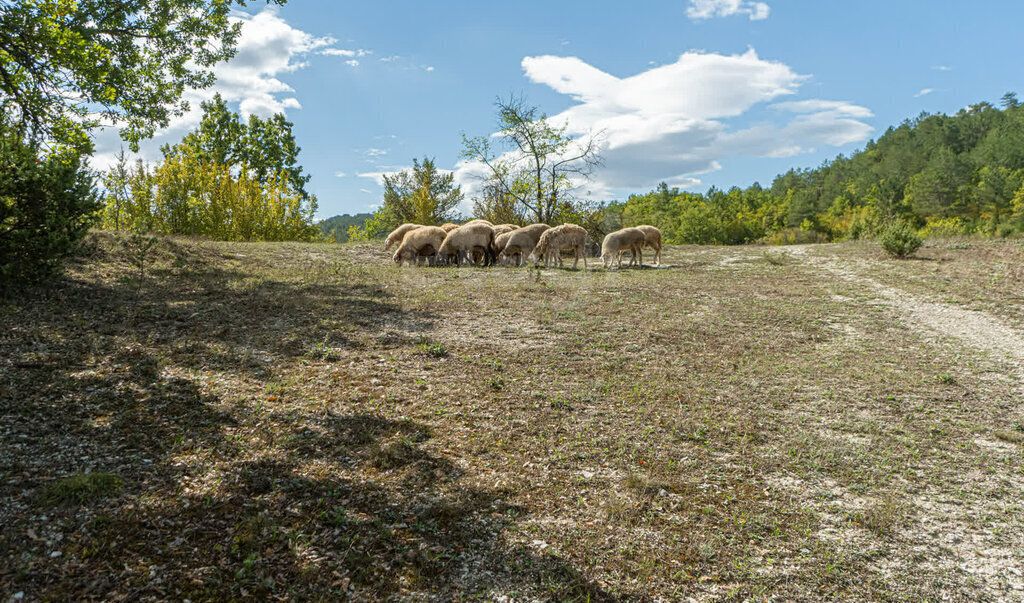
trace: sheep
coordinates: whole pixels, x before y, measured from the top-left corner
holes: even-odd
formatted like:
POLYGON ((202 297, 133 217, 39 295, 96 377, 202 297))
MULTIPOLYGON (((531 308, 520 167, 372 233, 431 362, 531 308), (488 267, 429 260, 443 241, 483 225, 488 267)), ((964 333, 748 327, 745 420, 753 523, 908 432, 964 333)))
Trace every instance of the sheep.
POLYGON ((434 259, 430 261, 431 265, 436 264, 436 255, 447 235, 442 228, 434 226, 424 226, 407 232, 400 245, 393 256, 393 260, 400 266, 405 259, 415 261, 420 256, 426 256, 435 255, 434 259))
POLYGON ((512 224, 500 224, 493 227, 496 236, 519 229, 520 227, 516 225, 512 224))
POLYGON ((387 251, 393 245, 401 242, 406 234, 411 231, 422 227, 421 225, 412 223, 404 223, 390 233, 385 242, 384 250, 387 251))
POLYGON ((439 227, 443 229, 444 229, 446 233, 459 227, 459 225, 451 222, 446 222, 439 227))
POLYGON ((503 251, 512 233, 512 231, 497 235, 494 242, 492 246, 493 253, 497 256, 503 251))
POLYGON ((661 264, 662 242, 662 233, 658 228, 648 225, 640 225, 635 227, 644 233, 645 241, 644 247, 649 247, 655 250, 656 263, 659 267, 661 264))
POLYGON ((642 268, 642 249, 645 243, 644 232, 636 228, 625 228, 609 234, 604 238, 602 245, 602 260, 606 269, 617 259, 619 268, 621 268, 621 255, 626 249, 630 250, 633 256, 630 265, 638 258, 642 268))
POLYGON ((570 248, 574 253, 574 262, 573 269, 576 269, 580 257, 583 258, 585 270, 587 266, 585 246, 588 238, 587 230, 575 224, 563 224, 547 230, 542 233, 537 245, 530 256, 536 263, 543 257, 545 266, 549 265, 553 255, 559 267, 562 267, 561 250, 570 248))
POLYGON ((501 252, 500 257, 504 261, 514 255, 519 254, 521 258, 525 258, 533 251, 537 244, 542 233, 550 228, 547 224, 534 224, 512 231, 501 252))
POLYGON ((443 260, 455 256, 456 265, 461 265, 461 252, 465 252, 468 256, 476 248, 482 248, 484 252, 484 265, 490 265, 494 258, 492 247, 494 240, 493 228, 482 221, 472 221, 448 233, 438 250, 439 257, 443 260))

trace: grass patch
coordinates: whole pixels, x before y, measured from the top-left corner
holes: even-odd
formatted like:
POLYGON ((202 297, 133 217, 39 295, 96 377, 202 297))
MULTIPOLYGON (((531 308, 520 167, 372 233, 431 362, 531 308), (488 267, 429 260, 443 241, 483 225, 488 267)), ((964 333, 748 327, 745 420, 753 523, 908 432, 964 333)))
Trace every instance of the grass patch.
POLYGON ((122 478, 112 473, 97 472, 72 475, 41 487, 38 497, 41 504, 50 506, 59 505, 79 505, 114 496, 123 486, 122 478))

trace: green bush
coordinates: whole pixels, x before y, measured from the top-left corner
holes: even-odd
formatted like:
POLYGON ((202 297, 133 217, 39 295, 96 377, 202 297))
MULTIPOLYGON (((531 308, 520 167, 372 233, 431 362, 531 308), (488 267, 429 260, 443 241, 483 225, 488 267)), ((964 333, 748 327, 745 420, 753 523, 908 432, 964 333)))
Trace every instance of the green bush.
POLYGON ((921 247, 923 240, 918 235, 915 228, 911 225, 905 222, 895 222, 884 228, 879 235, 879 241, 883 249, 892 256, 902 258, 911 255, 921 247))
POLYGON ((0 283, 37 281, 53 274, 59 269, 62 260, 73 254, 90 227, 95 221, 101 202, 94 185, 95 177, 84 165, 83 157, 77 152, 61 148, 44 153, 37 144, 24 140, 19 132, 0 122, 0 283))

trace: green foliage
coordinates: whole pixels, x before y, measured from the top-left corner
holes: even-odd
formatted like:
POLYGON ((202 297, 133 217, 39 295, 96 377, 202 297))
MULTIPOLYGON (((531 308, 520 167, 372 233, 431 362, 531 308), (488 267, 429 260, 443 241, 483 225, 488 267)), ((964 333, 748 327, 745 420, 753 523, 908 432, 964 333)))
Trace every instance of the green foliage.
POLYGON ((39 146, 25 141, 17 131, 0 120, 0 282, 12 282, 38 280, 51 275, 59 268, 61 261, 76 251, 79 243, 95 220, 100 201, 94 186, 94 175, 84 167, 82 157, 75 149, 59 148, 44 154, 39 146))
POLYGON ((213 101, 203 104, 204 116, 197 130, 186 135, 180 144, 163 146, 164 160, 151 170, 140 162, 130 170, 122 150, 115 165, 105 176, 104 181, 110 194, 102 215, 104 228, 206 236, 223 240, 316 240, 321 238, 320 229, 313 223, 318 201, 302 188, 309 178, 297 163, 298 148, 291 131, 291 125, 280 113, 266 120, 253 116, 245 125, 218 95, 213 101))
POLYGON ((885 226, 895 221, 907 222, 907 229, 924 226, 923 235, 970 234, 1005 236, 1024 230, 1024 110, 1013 94, 1004 95, 1001 110, 985 102, 965 108, 953 116, 924 114, 887 130, 884 135, 850 157, 840 156, 814 170, 792 170, 777 177, 769 190, 756 185, 747 189, 711 190, 704 194, 683 192, 663 184, 649 194, 631 196, 620 208, 624 226, 647 223, 660 227, 667 243, 735 244, 758 240, 774 244, 877 237, 885 226))
POLYGON ((228 21, 233 5, 245 6, 244 0, 77 0, 0 0, 0 102, 5 113, 14 117, 28 136, 59 141, 85 151, 90 145, 86 132, 104 122, 119 123, 123 137, 136 149, 138 141, 167 126, 171 116, 183 114, 189 106, 181 98, 184 89, 209 87, 215 79, 210 67, 233 56, 241 26, 228 21))
POLYGON ((354 227, 358 230, 371 218, 373 214, 367 213, 360 213, 355 215, 345 214, 339 215, 328 218, 318 223, 318 226, 325 237, 339 243, 345 242, 349 240, 349 232, 350 228, 354 227))
POLYGON ((202 103, 204 115, 196 131, 188 133, 178 145, 165 145, 162 149, 165 158, 182 154, 191 155, 206 163, 236 167, 243 165, 254 180, 262 181, 275 177, 282 177, 293 191, 305 199, 310 197, 304 187, 310 178, 297 162, 300 149, 297 145, 292 130, 293 125, 280 112, 264 120, 254 115, 250 116, 247 123, 243 123, 239 115, 231 111, 218 93, 211 101, 202 103))
POLYGON ((384 176, 384 196, 382 205, 362 226, 352 225, 348 227, 348 240, 357 241, 375 238, 406 222, 428 225, 438 225, 457 219, 457 207, 464 197, 460 186, 454 184, 454 174, 437 171, 434 160, 426 157, 421 161, 414 159, 412 169, 384 176))
POLYGON ((879 234, 879 243, 886 252, 894 257, 903 258, 911 255, 921 247, 923 241, 917 234, 916 229, 906 222, 897 221, 884 228, 879 234))
POLYGON ((462 158, 483 165, 489 174, 484 196, 474 203, 482 208, 476 217, 483 217, 498 210, 510 222, 520 222, 516 218, 525 216, 534 221, 556 225, 567 206, 576 205, 570 194, 575 180, 588 177, 601 162, 598 141, 594 136, 575 138, 566 134, 567 124, 554 124, 537 107, 529 106, 523 99, 513 97, 506 101, 496 101, 500 130, 495 136, 468 137, 463 134, 462 158))
MULTIPOLYGON (((267 180, 258 180, 243 168, 236 176, 229 166, 207 162, 190 152, 182 151, 171 155, 151 170, 140 162, 129 174, 127 187, 131 196, 121 208, 120 223, 122 229, 169 234, 200 235, 222 240, 256 240, 271 241, 294 240, 314 241, 321 238, 320 229, 312 222, 317 208, 315 196, 306 201, 292 189, 285 176, 276 175, 267 180)), ((115 228, 109 203, 104 213, 104 228, 115 228)))

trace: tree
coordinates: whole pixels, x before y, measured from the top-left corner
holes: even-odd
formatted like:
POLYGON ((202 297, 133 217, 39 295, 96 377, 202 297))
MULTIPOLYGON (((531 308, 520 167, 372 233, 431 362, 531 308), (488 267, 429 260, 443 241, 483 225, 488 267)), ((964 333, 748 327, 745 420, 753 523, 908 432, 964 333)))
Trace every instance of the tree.
POLYGON ((460 186, 454 184, 454 175, 450 173, 442 174, 437 170, 434 160, 425 157, 421 163, 414 159, 412 169, 384 176, 384 192, 383 205, 375 215, 383 228, 391 228, 405 222, 411 222, 426 225, 437 225, 455 219, 455 210, 464 197, 460 186))
MULTIPOLYGON (((75 251, 79 242, 93 223, 100 205, 93 173, 86 169, 84 158, 76 150, 66 148, 44 154, 38 144, 27 143, 17 130, 6 123, 0 115, 0 282, 38 280, 54 273, 63 259, 75 251)), ((0 289, 10 291, 9 286, 0 289)))
POLYGON ((105 199, 106 203, 102 219, 102 223, 104 227, 116 230, 129 227, 128 208, 131 201, 131 193, 130 188, 131 176, 128 164, 128 159, 125 151, 122 147, 116 157, 116 163, 104 174, 102 179, 106 194, 105 199))
MULTIPOLYGON (((189 105, 180 99, 184 90, 209 87, 215 79, 210 67, 233 56, 241 25, 228 20, 233 5, 246 6, 246 0, 0 0, 0 107, 17 125, 23 137, 57 141, 86 150, 90 144, 85 132, 106 122, 121 126, 121 135, 135 151, 139 141, 168 125, 170 117, 183 114, 189 105)), ((286 0, 269 0, 279 5, 286 0)))
POLYGON ((473 200, 473 217, 487 220, 495 224, 525 224, 525 218, 515 198, 496 182, 490 182, 485 184, 480 195, 473 200))
POLYGON ((197 129, 189 133, 176 145, 164 145, 161 150, 166 158, 185 151, 203 161, 247 171, 256 181, 264 181, 282 175, 293 191, 306 200, 310 197, 304 186, 311 178, 298 163, 298 154, 302 149, 298 147, 292 131, 293 124, 280 113, 263 120, 254 114, 244 124, 238 114, 230 110, 226 103, 218 93, 211 101, 201 103, 204 113, 197 129))
POLYGON ((598 135, 575 138, 567 135, 567 125, 557 126, 535 107, 527 105, 523 99, 512 97, 506 101, 498 99, 496 103, 499 119, 498 148, 494 147, 491 136, 468 138, 463 134, 462 158, 482 163, 488 170, 488 182, 510 197, 536 222, 554 222, 559 214, 574 213, 569 210, 574 202, 569 193, 579 179, 588 178, 601 163, 598 135))

